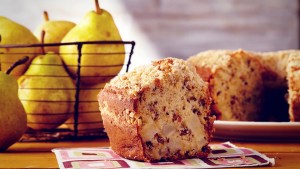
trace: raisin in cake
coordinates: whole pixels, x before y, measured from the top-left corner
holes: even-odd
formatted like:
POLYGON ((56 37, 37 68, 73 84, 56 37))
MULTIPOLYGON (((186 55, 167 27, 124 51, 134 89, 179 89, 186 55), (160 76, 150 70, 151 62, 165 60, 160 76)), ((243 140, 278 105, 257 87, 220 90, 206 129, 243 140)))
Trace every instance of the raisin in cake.
POLYGON ((190 57, 187 61, 195 66, 198 74, 209 84, 209 88, 213 101, 212 112, 217 115, 217 119, 223 120, 240 121, 255 121, 260 118, 263 84, 261 74, 262 70, 262 66, 255 56, 255 54, 241 50, 232 51, 228 50, 208 50, 200 53, 194 56, 190 57))
POLYGON ((296 53, 294 53, 289 56, 289 57, 287 65, 287 70, 288 90, 288 94, 289 112, 290 120, 293 121, 300 121, 300 55, 296 53))
POLYGON ((151 65, 136 68, 130 72, 112 79, 98 95, 99 105, 105 128, 109 138, 111 147, 115 152, 123 157, 134 160, 151 162, 154 161, 171 161, 181 159, 207 156, 209 152, 209 146, 214 118, 210 114, 210 108, 211 100, 207 85, 197 74, 194 67, 181 59, 167 58, 153 62, 151 65))

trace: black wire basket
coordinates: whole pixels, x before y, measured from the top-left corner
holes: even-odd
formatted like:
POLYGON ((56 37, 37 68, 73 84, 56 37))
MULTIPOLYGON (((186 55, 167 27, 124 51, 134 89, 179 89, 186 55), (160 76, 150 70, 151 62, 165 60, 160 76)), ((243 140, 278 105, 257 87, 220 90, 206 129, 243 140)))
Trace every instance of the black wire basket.
MULTIPOLYGON (((113 65, 104 65, 101 67, 121 67, 121 71, 116 74, 112 74, 104 77, 100 75, 93 78, 99 78, 110 79, 118 75, 129 71, 129 69, 135 45, 135 41, 87 41, 83 42, 61 43, 34 44, 22 45, 13 44, 11 45, 0 45, 0 58, 4 55, 8 55, 8 53, 2 51, 8 51, 13 48, 40 48, 67 45, 76 45, 77 49, 77 71, 75 76, 68 73, 69 77, 73 79, 74 88, 62 88, 64 89, 47 88, 47 84, 41 88, 31 88, 31 90, 49 90, 50 92, 56 90, 70 90, 74 92, 74 96, 73 99, 67 100, 59 100, 55 102, 46 99, 42 101, 38 100, 32 100, 36 103, 43 102, 62 104, 71 104, 73 110, 67 113, 69 115, 68 119, 61 124, 56 124, 59 126, 51 129, 43 128, 38 129, 29 127, 39 122, 32 122, 28 121, 28 126, 26 132, 20 140, 21 142, 38 141, 59 141, 68 140, 91 139, 105 137, 107 136, 104 129, 100 112, 98 108, 97 93, 99 93, 104 86, 109 80, 98 85, 94 85, 90 86, 82 84, 82 80, 81 69, 86 66, 81 64, 82 55, 88 54, 81 51, 84 45, 96 45, 99 47, 103 47, 106 45, 124 45, 125 49, 124 53, 115 52, 105 53, 93 53, 94 58, 109 54, 113 55, 116 54, 121 54, 125 55, 123 64, 113 65), (84 99, 80 99, 81 94, 84 99), (92 99, 88 98, 92 95, 92 99)), ((27 117, 32 116, 41 116, 45 117, 50 115, 42 112, 35 114, 27 113, 27 117)), ((9 53, 9 57, 13 57, 17 55, 23 55, 25 56, 33 53, 15 53, 9 53)), ((13 64, 11 63, 6 63, 1 59, 0 66, 3 64, 13 64)), ((58 66, 56 65, 38 65, 41 66, 47 66, 51 68, 51 66, 58 66)), ((56 76, 53 78, 65 78, 65 76, 56 76)), ((63 61, 63 65, 66 71, 67 70, 67 66, 63 61)), ((45 53, 43 52, 39 53, 35 53, 35 55, 40 55, 45 53)), ((54 122, 47 122, 46 120, 45 125, 49 124, 54 122)), ((23 102, 26 100, 19 99, 23 102)), ((47 78, 42 76, 39 78, 47 78)))

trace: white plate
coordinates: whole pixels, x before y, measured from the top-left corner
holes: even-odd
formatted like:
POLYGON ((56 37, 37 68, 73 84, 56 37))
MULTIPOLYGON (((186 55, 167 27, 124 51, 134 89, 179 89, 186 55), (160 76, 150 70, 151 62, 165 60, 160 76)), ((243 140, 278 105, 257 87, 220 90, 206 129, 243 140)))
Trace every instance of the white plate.
POLYGON ((233 140, 248 141, 300 141, 300 122, 256 122, 224 121, 216 120, 214 123, 215 131, 212 137, 219 139, 233 140))

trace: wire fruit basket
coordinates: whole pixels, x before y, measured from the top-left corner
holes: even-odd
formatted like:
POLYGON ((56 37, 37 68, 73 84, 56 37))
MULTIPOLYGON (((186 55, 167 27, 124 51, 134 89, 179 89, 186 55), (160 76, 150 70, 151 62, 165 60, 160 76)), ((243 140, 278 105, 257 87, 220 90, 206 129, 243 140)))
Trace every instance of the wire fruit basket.
MULTIPOLYGON (((72 75, 67 71, 69 76, 73 80, 74 87, 70 88, 57 88, 49 87, 47 83, 41 88, 28 88, 33 91, 36 90, 45 90, 52 92, 56 90, 73 91, 74 95, 72 99, 66 100, 58 100, 54 101, 50 99, 38 100, 31 100, 36 104, 42 102, 50 105, 57 104, 57 105, 64 104, 70 104, 72 108, 68 113, 68 119, 59 124, 55 124, 49 119, 54 116, 59 116, 59 113, 50 115, 44 112, 40 112, 33 114, 27 112, 27 118, 39 116, 48 119, 42 124, 37 124, 40 122, 28 121, 28 127, 25 134, 23 136, 20 141, 22 142, 35 141, 57 141, 68 140, 89 139, 106 137, 102 121, 100 112, 98 108, 97 93, 99 93, 106 83, 112 78, 118 75, 129 71, 129 69, 135 45, 135 41, 86 41, 84 42, 58 43, 18 45, 17 44, 11 45, 0 45, 0 66, 4 64, 10 64, 12 63, 7 63, 1 59, 5 55, 11 57, 18 55, 32 55, 32 53, 7 53, 2 51, 8 51, 11 49, 34 48, 43 48, 47 46, 55 46, 72 45, 77 47, 77 63, 75 66, 77 67, 76 76, 72 75), (105 53, 93 53, 93 57, 101 57, 104 55, 125 55, 123 64, 113 65, 102 65, 98 67, 105 67, 103 68, 116 67, 121 67, 120 72, 108 75, 97 75, 92 78, 106 79, 105 82, 94 85, 86 85, 82 83, 82 79, 81 70, 87 66, 82 64, 82 56, 88 54, 81 51, 85 45, 96 45, 100 48, 109 45, 124 45, 125 49, 124 53, 115 52, 105 53), (56 125, 59 127, 51 128, 39 128, 29 127, 35 125, 56 125)), ((44 66, 48 69, 54 66, 58 66, 59 65, 47 64, 41 64, 37 66, 44 66)), ((68 78, 62 75, 53 77, 51 78, 68 78)), ((66 65, 63 61, 64 70, 68 70, 66 65)), ((49 78, 49 77, 39 75, 40 77, 38 78, 49 78)), ((20 98, 21 102, 25 102, 27 100, 20 98)), ((37 53, 34 55, 41 55, 45 53, 37 53)), ((30 75, 33 76, 39 76, 37 75, 30 75)))

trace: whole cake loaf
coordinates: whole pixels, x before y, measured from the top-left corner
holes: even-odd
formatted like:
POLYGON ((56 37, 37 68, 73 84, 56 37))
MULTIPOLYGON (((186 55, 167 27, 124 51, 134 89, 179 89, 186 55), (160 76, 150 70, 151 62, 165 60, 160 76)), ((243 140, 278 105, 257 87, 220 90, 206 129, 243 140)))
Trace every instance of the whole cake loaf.
POLYGON ((116 153, 128 159, 150 162, 157 161, 171 161, 188 158, 198 158, 207 156, 210 151, 209 144, 212 134, 214 117, 210 115, 211 99, 207 84, 197 74, 195 68, 183 60, 174 58, 166 58, 154 62, 150 65, 143 66, 135 68, 133 71, 117 77, 110 81, 98 95, 99 107, 103 120, 104 126, 109 138, 111 147, 116 153))
POLYGON ((189 58, 187 61, 195 66, 198 74, 208 83, 211 96, 213 100, 212 110, 219 120, 242 121, 255 121, 259 119, 261 110, 262 98, 263 84, 261 72, 264 69, 254 53, 248 52, 241 50, 229 51, 231 50, 210 50, 208 51, 201 52, 189 58))

